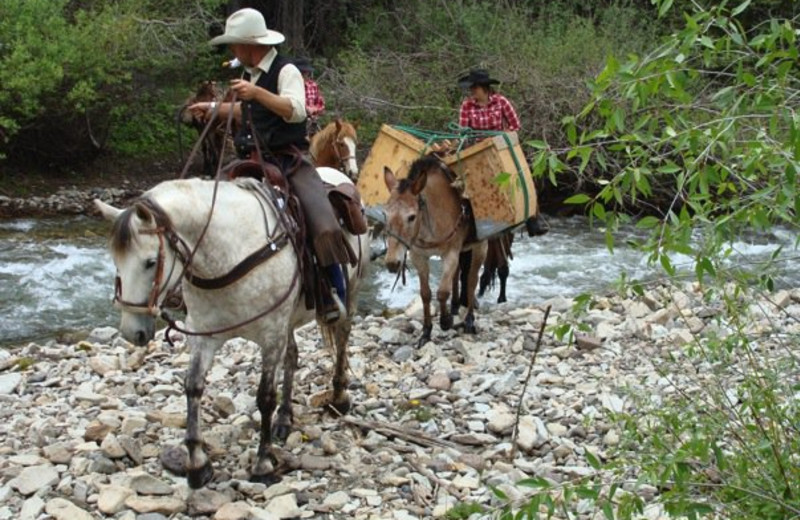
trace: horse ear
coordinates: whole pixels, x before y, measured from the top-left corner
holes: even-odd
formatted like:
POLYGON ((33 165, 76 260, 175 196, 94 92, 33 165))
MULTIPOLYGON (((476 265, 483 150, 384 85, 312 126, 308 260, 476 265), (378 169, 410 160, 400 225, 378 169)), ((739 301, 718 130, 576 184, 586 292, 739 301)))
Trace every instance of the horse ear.
POLYGON ((390 168, 385 166, 384 169, 384 180, 387 187, 391 193, 397 185, 398 181, 390 168))
POLYGON ((149 222, 153 220, 153 216, 149 209, 143 204, 138 203, 134 205, 134 209, 136 213, 137 218, 138 218, 144 222, 149 222))
POLYGON ((105 203, 98 199, 94 199, 94 204, 96 208, 105 219, 114 222, 117 218, 122 212, 122 210, 105 203))
POLYGON ((351 124, 354 130, 356 130, 359 128, 360 124, 360 120, 356 120, 356 121, 351 122, 351 124))
POLYGON ((342 119, 337 117, 335 120, 335 125, 337 133, 341 131, 342 125, 342 119))

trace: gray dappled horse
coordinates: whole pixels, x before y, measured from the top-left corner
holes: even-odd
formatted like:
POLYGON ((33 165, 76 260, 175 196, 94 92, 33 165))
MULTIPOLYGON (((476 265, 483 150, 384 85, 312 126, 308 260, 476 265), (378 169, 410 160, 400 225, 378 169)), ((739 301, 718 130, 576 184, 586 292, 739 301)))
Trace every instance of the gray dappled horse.
MULTIPOLYGON (((165 181, 147 192, 138 201, 124 211, 95 200, 100 212, 113 223, 110 248, 117 271, 115 302, 122 312, 120 329, 125 338, 140 345, 154 338, 155 318, 168 294, 180 284, 187 313, 184 328, 192 354, 185 386, 188 406, 185 442, 188 453, 185 467, 191 488, 201 487, 213 477, 212 465, 204 450, 200 422, 200 402, 215 352, 230 338, 241 337, 259 344, 261 352, 261 374, 256 403, 261 414, 261 435, 252 479, 271 483, 276 477, 277 459, 272 453, 273 415, 277 406, 276 369, 284 359, 282 398, 275 422, 275 434, 285 439, 292 424, 292 383, 298 357, 293 330, 315 318, 315 313, 306 309, 302 292, 302 275, 298 258, 274 202, 253 178, 217 183, 197 179, 165 181)), ((369 258, 368 236, 344 233, 360 261, 357 266, 344 266, 347 283, 347 311, 337 322, 327 325, 318 318, 323 339, 336 358, 329 404, 342 412, 348 409, 347 347, 358 289, 369 258)), ((320 168, 321 178, 330 183, 352 182, 343 174, 330 168, 320 168)))

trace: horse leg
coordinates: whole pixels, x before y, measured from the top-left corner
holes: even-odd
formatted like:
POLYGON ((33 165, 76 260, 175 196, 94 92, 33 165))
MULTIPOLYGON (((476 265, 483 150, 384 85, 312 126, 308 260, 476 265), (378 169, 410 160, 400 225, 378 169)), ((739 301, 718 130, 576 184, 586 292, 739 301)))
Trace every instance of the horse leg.
POLYGON ((185 443, 188 453, 186 464, 187 477, 189 485, 192 489, 200 488, 210 481, 213 476, 213 470, 209 459, 203 448, 203 443, 200 431, 200 405, 205 386, 205 377, 212 364, 215 352, 221 343, 217 341, 201 343, 190 337, 189 341, 191 346, 191 361, 185 383, 185 391, 187 399, 187 425, 185 437, 185 443))
POLYGON ((451 290, 459 265, 460 255, 458 251, 451 251, 443 255, 443 268, 442 277, 437 292, 437 299, 439 303, 440 311, 440 326, 442 330, 449 330, 453 325, 453 317, 447 304, 451 294, 451 290))
POLYGON ((466 290, 472 254, 470 250, 460 253, 458 268, 456 274, 453 278, 453 282, 451 312, 454 315, 458 314, 460 307, 467 307, 467 297, 466 290))
POLYGON ((514 257, 511 252, 511 248, 513 241, 514 233, 508 233, 499 240, 499 249, 497 259, 498 270, 497 270, 500 281, 500 293, 498 297, 498 303, 503 303, 507 301, 506 296, 506 284, 510 271, 510 259, 514 257))
POLYGON ((467 313, 464 319, 464 330, 466 333, 475 334, 477 331, 474 318, 475 298, 479 270, 485 260, 487 252, 487 243, 483 242, 474 247, 472 251, 473 255, 472 259, 473 261, 469 272, 467 297, 468 297, 467 313))
POLYGON ((498 298, 497 303, 503 303, 507 301, 506 296, 506 288, 507 280, 510 271, 508 263, 504 264, 506 265, 501 265, 498 269, 498 275, 500 282, 500 289, 498 298))
MULTIPOLYGON (((276 370, 285 346, 281 344, 271 348, 261 347, 262 360, 261 375, 257 396, 257 404, 261 417, 260 441, 257 453, 257 460, 251 475, 251 481, 263 483, 269 485, 274 483, 279 479, 275 473, 276 461, 270 452, 272 445, 272 417, 277 405, 277 393, 275 381, 276 370)), ((288 333, 281 337, 288 339, 288 333)), ((288 384, 292 384, 291 378, 288 384)))
POLYGON ((413 264, 418 275, 420 288, 420 292, 423 308, 423 331, 417 345, 419 348, 431 340, 432 324, 432 317, 430 308, 430 304, 432 295, 429 283, 429 268, 428 259, 424 256, 415 254, 412 252, 410 256, 413 264))
POLYGON ((334 347, 335 357, 335 363, 334 372, 332 380, 333 390, 332 400, 331 404, 338 413, 343 414, 347 413, 350 409, 351 403, 347 391, 349 380, 347 373, 348 365, 348 352, 347 348, 352 325, 349 317, 326 330, 323 328, 323 334, 330 345, 334 347))
POLYGON ((499 262, 499 258, 498 251, 501 247, 500 239, 492 239, 488 241, 486 260, 484 260, 483 271, 479 279, 479 290, 478 295, 483 296, 487 288, 491 288, 494 284, 494 280, 499 262))
POLYGON ((298 365, 298 348, 294 336, 294 332, 290 331, 288 335, 287 349, 284 358, 284 366, 282 388, 282 396, 281 403, 278 409, 273 432, 276 438, 282 441, 286 440, 291 431, 293 420, 293 413, 292 402, 294 375, 298 365))

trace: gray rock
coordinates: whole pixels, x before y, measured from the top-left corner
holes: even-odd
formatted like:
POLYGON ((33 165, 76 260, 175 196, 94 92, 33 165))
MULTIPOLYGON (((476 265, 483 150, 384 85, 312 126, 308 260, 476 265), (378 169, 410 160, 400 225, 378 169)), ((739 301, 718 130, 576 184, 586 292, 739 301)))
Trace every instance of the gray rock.
POLYGON ((18 372, 11 372, 13 373, 1 374, 0 377, 0 395, 8 395, 14 392, 22 380, 22 374, 18 372))
POLYGON ((40 490, 57 484, 59 480, 59 474, 55 467, 48 465, 38 465, 25 468, 13 479, 8 484, 24 496, 30 495, 40 490))

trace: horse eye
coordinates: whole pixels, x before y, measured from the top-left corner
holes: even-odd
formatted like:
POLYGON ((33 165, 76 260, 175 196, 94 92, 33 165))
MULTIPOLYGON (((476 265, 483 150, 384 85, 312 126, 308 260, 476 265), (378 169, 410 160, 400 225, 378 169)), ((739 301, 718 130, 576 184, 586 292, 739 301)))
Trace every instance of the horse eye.
POLYGON ((414 222, 416 215, 409 215, 407 219, 409 224, 410 223, 414 222))
POLYGON ((145 263, 145 269, 150 269, 154 268, 157 262, 156 263, 156 259, 154 259, 150 258, 152 259, 147 259, 145 263))

